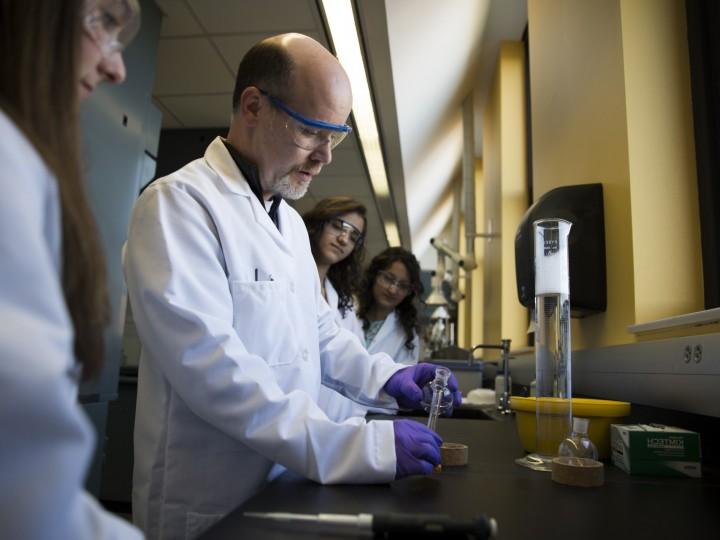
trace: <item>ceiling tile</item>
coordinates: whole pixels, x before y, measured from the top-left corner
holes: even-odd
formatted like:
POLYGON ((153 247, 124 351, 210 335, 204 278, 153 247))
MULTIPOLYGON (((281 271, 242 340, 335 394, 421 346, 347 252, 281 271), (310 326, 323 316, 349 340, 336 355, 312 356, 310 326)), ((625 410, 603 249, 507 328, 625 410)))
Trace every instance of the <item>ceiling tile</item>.
POLYGON ((231 111, 232 93, 216 95, 178 96, 168 96, 156 99, 166 108, 187 128, 204 128, 229 126, 231 111))
POLYGON ((365 198, 371 199, 371 192, 368 185, 368 180, 363 176, 358 176, 354 177, 346 176, 340 179, 327 175, 327 171, 323 171, 318 177, 314 179, 311 188, 313 195, 318 198, 341 195, 345 195, 361 199, 365 198))
POLYGON ((160 40, 159 45, 155 86, 153 94, 157 96, 169 95, 232 92, 234 84, 233 77, 215 49, 207 38, 174 38, 160 40))
POLYGON ((286 201, 301 215, 302 215, 312 209, 315 205, 319 199, 315 198, 309 192, 305 196, 297 200, 292 201, 288 200, 286 201))
MULTIPOLYGON (((256 43, 265 38, 275 35, 275 32, 263 32, 259 33, 246 33, 229 36, 212 37, 212 41, 214 42, 229 67, 236 73, 237 67, 245 53, 256 43)), ((311 31, 305 31, 300 33, 302 33, 325 45, 324 40, 317 32, 311 31)))
POLYGON ((206 31, 214 34, 218 33, 267 32, 274 33, 292 30, 314 30, 316 26, 315 11, 315 3, 311 0, 188 0, 189 5, 206 31))
POLYGON ((185 36, 202 34, 203 30, 200 26, 184 0, 155 0, 163 13, 160 36, 162 37, 173 36, 185 36))
POLYGON ((371 260, 382 251, 388 247, 387 241, 383 235, 382 239, 378 239, 377 241, 373 241, 370 238, 366 244, 366 253, 364 267, 367 268, 371 260))
POLYGON ((173 129, 185 127, 183 125, 174 115, 159 99, 154 99, 153 102, 160 110, 162 114, 162 129, 173 129))
POLYGON ((365 169, 359 153, 355 148, 350 147, 347 149, 337 149, 332 152, 332 162, 323 169, 324 174, 331 177, 348 176, 365 176, 365 169))

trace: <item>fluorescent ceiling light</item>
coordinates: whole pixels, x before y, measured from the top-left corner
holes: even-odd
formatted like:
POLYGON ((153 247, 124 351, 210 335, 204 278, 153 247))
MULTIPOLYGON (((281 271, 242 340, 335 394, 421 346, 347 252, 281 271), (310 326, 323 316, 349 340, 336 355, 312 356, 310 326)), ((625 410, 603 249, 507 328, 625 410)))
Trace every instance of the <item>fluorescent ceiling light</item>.
POLYGON ((385 221, 384 226, 388 242, 390 246, 401 246, 400 241, 398 228, 396 223, 392 221, 385 221))
MULTIPOLYGON (((355 125, 365 159, 374 193, 377 199, 390 198, 390 193, 373 105, 356 27, 351 0, 322 0, 322 4, 337 57, 345 69, 350 79, 353 93, 353 113, 355 125)), ((383 216, 387 219, 384 223, 387 240, 391 246, 400 246, 400 241, 397 226, 392 216, 383 216)))

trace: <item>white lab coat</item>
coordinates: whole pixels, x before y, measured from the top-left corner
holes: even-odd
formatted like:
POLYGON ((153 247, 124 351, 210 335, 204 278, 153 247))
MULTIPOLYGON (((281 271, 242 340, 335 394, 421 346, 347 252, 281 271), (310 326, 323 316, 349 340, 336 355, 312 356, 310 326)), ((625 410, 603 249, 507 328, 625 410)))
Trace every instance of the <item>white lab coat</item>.
POLYGON ((126 522, 104 511, 83 487, 94 443, 94 433, 77 400, 77 374, 73 350, 73 332, 61 286, 61 232, 58 184, 33 147, 4 113, 0 111, 0 322, 0 485, 0 537, 10 539, 57 539, 61 540, 106 539, 139 539, 141 534, 126 522))
POLYGON ((397 315, 397 311, 395 309, 387 316, 380 329, 368 347, 369 352, 374 354, 380 352, 388 353, 397 363, 407 365, 417 364, 419 359, 420 351, 420 344, 418 335, 415 332, 413 340, 414 347, 411 352, 405 345, 406 339, 406 334, 397 315))
POLYGON ((326 277, 324 284, 327 297, 327 304, 333 309, 336 321, 341 326, 351 331, 364 344, 364 335, 362 326, 352 305, 346 309, 344 314, 340 312, 339 305, 339 295, 329 279, 326 277))
MULTIPOLYGON (((365 417, 368 408, 348 398, 329 388, 322 386, 319 395, 318 404, 330 419, 340 422, 352 417, 365 417)), ((345 311, 344 316, 339 309, 339 295, 330 280, 326 278, 324 283, 328 304, 334 313, 336 322, 341 326, 351 331, 358 339, 360 344, 364 346, 364 339, 362 327, 352 306, 345 311)))
POLYGON ((136 325, 142 344, 135 432, 134 517, 150 538, 192 538, 257 492, 269 478, 276 462, 321 483, 367 483, 392 481, 396 471, 393 424, 352 419, 344 423, 331 422, 316 404, 321 381, 371 405, 397 407, 397 402, 381 390, 386 380, 400 368, 385 355, 369 356, 357 339, 336 325, 332 312, 321 296, 319 280, 304 223, 296 211, 282 201, 278 209, 280 232, 245 181, 220 138, 213 140, 203 157, 147 188, 135 205, 125 256, 125 272, 136 325))

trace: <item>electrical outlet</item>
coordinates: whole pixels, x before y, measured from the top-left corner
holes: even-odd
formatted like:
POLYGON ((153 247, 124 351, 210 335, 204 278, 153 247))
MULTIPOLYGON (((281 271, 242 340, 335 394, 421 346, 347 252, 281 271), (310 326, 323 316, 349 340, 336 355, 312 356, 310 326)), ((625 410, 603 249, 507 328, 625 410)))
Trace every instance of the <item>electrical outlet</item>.
POLYGON ((683 360, 685 364, 689 364, 692 358, 692 348, 690 345, 686 345, 684 349, 683 360))
POLYGON ((698 344, 696 344, 693 351, 693 359, 695 363, 700 363, 702 360, 702 345, 698 344))

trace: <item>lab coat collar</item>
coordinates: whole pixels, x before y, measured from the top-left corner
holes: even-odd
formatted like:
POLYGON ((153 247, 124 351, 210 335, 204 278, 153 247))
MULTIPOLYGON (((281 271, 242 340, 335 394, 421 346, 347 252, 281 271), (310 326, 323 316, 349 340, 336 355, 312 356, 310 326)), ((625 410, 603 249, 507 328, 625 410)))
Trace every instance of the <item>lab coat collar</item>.
POLYGON ((284 202, 281 198, 276 207, 278 222, 277 226, 273 221, 263 203, 257 198, 243 174, 226 147, 222 138, 218 136, 210 144, 206 150, 204 158, 209 165, 221 178, 230 192, 249 198, 255 221, 267 231, 281 248, 288 253, 292 253, 291 247, 279 228, 283 225, 283 218, 286 210, 284 202))
POLYGON ((255 198, 255 197, 249 185, 233 160, 225 146, 222 138, 218 136, 210 143, 205 152, 204 157, 207 163, 223 180, 228 190, 235 194, 255 198))
MULTIPOLYGON (((252 191, 261 203, 266 206, 259 177, 259 173, 256 165, 246 158, 226 139, 221 139, 233 160, 245 178, 252 191)), ((272 202, 268 214, 275 225, 279 228, 278 208, 282 198, 278 193, 271 198, 272 202)))

